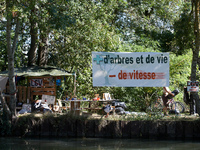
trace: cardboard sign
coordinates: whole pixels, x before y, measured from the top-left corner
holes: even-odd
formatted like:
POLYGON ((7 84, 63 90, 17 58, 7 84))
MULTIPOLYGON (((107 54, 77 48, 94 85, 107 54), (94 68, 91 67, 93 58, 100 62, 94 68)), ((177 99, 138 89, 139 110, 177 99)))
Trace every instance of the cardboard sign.
POLYGON ((42 102, 45 102, 49 104, 55 104, 55 96, 47 95, 42 95, 42 102))
POLYGON ((187 91, 190 92, 198 92, 199 90, 199 81, 187 81, 187 91))
POLYGON ((30 82, 30 86, 33 87, 39 87, 43 86, 43 79, 31 79, 30 82))
POLYGON ((126 87, 160 87, 169 86, 169 53, 142 52, 92 52, 93 77, 93 86, 105 86, 126 87))

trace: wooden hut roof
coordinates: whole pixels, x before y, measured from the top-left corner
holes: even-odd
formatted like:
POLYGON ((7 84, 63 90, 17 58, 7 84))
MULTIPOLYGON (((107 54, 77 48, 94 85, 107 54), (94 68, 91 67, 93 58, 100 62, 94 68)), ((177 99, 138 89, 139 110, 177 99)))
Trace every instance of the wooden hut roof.
MULTIPOLYGON (((38 66, 32 66, 30 67, 25 67, 19 68, 15 68, 14 74, 17 76, 26 76, 24 77, 33 76, 70 76, 74 74, 68 72, 65 70, 54 67, 48 66, 42 66, 44 67, 38 66)), ((8 71, 2 71, 1 73, 0 71, 0 76, 8 76, 8 71)))

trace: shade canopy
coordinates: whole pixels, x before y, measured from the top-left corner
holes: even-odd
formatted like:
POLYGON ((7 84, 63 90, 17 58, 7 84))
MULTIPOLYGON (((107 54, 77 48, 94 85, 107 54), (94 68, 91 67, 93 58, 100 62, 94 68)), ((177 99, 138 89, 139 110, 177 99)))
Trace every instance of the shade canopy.
MULTIPOLYGON (((33 76, 69 76, 73 75, 73 74, 66 71, 65 70, 54 67, 48 66, 42 66, 44 67, 38 66, 32 66, 30 67, 25 67, 19 68, 15 68, 14 75, 21 76, 26 76, 24 77, 33 76)), ((8 76, 8 71, 2 71, 1 73, 0 71, 0 76, 8 76)))

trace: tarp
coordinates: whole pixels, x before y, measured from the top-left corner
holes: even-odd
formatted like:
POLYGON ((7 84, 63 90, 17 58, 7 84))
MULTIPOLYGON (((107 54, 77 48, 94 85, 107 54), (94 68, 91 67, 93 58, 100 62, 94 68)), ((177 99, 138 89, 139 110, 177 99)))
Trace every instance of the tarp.
MULTIPOLYGON (((29 67, 25 67, 19 68, 15 68, 14 75, 19 76, 26 76, 24 77, 33 76, 69 76, 73 75, 72 73, 68 73, 67 71, 54 67, 48 66, 41 67, 37 66, 33 66, 29 67)), ((0 76, 8 76, 8 71, 2 71, 4 72, 0 72, 0 76)))
POLYGON ((8 78, 9 77, 4 77, 0 76, 0 91, 3 91, 5 89, 8 78))

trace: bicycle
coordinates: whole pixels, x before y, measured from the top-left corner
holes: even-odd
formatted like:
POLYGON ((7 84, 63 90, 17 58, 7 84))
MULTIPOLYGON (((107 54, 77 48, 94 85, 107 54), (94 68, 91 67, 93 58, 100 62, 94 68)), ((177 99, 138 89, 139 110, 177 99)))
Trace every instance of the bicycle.
MULTIPOLYGON (((178 101, 174 101, 174 99, 172 98, 168 100, 168 105, 169 103, 168 110, 169 111, 174 111, 175 114, 183 113, 185 111, 185 107, 183 103, 178 101)), ((147 112, 156 113, 162 113, 163 109, 163 102, 161 97, 159 97, 156 101, 151 104, 150 105, 147 109, 147 112)))
POLYGON ((172 98, 173 99, 169 99, 168 102, 169 106, 169 110, 175 110, 175 112, 173 113, 179 114, 180 113, 184 113, 185 109, 185 107, 183 103, 178 101, 176 101, 172 98))

